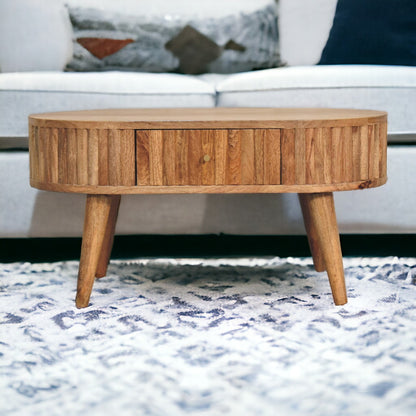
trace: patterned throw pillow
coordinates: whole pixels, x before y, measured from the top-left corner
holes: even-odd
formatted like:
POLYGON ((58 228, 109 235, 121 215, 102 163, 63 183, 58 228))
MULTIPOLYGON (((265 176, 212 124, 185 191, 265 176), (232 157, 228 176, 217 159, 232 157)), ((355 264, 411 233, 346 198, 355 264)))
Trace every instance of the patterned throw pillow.
POLYGON ((412 66, 416 65, 416 0, 338 0, 335 16, 330 34, 319 63, 324 65, 339 64, 367 64, 390 65, 403 65, 412 66))
POLYGON ((277 12, 275 0, 211 0, 207 2, 196 2, 192 0, 178 0, 174 1, 160 0, 67 0, 68 8, 74 32, 74 57, 66 68, 73 71, 122 70, 153 72, 178 72, 196 74, 207 72, 229 73, 274 67, 280 64, 278 45, 277 12))

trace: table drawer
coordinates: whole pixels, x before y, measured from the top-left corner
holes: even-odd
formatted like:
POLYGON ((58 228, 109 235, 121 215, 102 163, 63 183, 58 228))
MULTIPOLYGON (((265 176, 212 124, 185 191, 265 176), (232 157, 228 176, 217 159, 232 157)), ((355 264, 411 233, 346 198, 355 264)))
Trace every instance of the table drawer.
POLYGON ((280 184, 280 129, 242 129, 238 130, 226 129, 214 130, 141 130, 136 132, 137 185, 169 186, 194 185, 226 185, 265 184, 280 184))

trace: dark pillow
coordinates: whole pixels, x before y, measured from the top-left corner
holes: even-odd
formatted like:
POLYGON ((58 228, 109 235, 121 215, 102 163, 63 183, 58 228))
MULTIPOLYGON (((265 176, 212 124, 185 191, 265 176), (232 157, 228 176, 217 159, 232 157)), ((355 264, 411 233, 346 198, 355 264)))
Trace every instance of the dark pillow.
POLYGON ((323 65, 340 64, 368 64, 391 65, 407 65, 412 66, 416 65, 416 0, 338 0, 335 16, 328 40, 322 54, 319 64, 323 65))

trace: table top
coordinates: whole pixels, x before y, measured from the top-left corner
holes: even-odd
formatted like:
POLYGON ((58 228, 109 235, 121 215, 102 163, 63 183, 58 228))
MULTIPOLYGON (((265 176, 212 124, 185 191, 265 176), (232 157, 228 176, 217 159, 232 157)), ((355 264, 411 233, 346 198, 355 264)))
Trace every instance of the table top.
POLYGON ((354 125, 381 121, 387 118, 387 113, 382 111, 347 109, 308 108, 173 108, 168 109, 111 109, 57 112, 52 113, 34 114, 29 117, 31 124, 40 127, 63 127, 109 129, 194 129, 211 128, 215 129, 226 128, 271 128, 330 127, 354 125))

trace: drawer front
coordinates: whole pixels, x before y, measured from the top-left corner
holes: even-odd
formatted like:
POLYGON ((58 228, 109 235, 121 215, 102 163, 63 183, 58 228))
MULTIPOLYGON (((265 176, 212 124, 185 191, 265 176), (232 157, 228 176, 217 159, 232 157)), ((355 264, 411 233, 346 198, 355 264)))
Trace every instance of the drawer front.
POLYGON ((254 129, 234 130, 222 129, 220 130, 146 130, 136 131, 137 185, 163 186, 212 185, 280 184, 280 129, 254 129))

